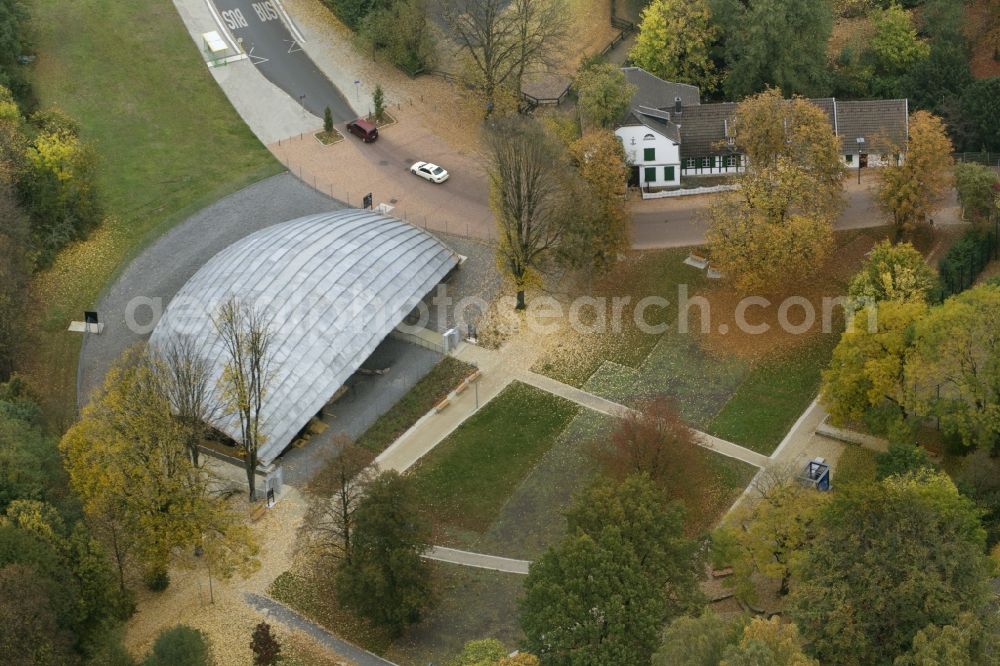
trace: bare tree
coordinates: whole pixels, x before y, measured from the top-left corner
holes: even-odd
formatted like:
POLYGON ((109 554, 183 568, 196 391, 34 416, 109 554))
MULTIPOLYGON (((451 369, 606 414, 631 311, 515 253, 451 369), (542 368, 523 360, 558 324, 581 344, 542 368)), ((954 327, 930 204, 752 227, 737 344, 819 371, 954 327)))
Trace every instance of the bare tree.
POLYGON ((486 98, 487 108, 491 109, 497 93, 501 88, 508 88, 519 95, 525 73, 533 67, 551 67, 568 34, 568 17, 563 0, 444 0, 444 17, 463 50, 469 55, 479 80, 478 85, 486 98))
POLYGON ((338 455, 323 468, 311 482, 309 488, 309 505, 303 524, 303 529, 310 551, 324 558, 349 561, 351 554, 351 539, 354 523, 354 514, 371 481, 378 476, 378 469, 373 463, 373 456, 371 452, 354 444, 342 435, 334 443, 340 450, 338 455))
POLYGON ((207 425, 219 410, 219 406, 211 399, 209 389, 210 367, 206 359, 198 353, 193 338, 189 336, 180 336, 169 341, 166 346, 154 352, 156 361, 155 366, 161 379, 163 390, 175 414, 184 425, 188 433, 186 444, 195 467, 199 466, 199 446, 206 431, 207 425))
POLYGON ((567 170, 565 154, 545 132, 537 121, 511 116, 494 122, 487 134, 490 164, 488 170, 491 188, 490 201, 499 230, 498 261, 507 271, 517 290, 517 309, 525 309, 525 290, 549 252, 558 246, 569 214, 563 197, 567 190, 563 182, 567 170))
POLYGON ((213 323, 226 348, 228 359, 221 380, 226 409, 231 413, 235 413, 240 421, 240 442, 245 454, 244 460, 249 488, 250 501, 256 501, 255 475, 259 446, 265 442, 260 429, 263 404, 271 377, 270 370, 270 347, 272 336, 267 319, 262 309, 243 303, 233 297, 222 305, 213 319, 213 323))

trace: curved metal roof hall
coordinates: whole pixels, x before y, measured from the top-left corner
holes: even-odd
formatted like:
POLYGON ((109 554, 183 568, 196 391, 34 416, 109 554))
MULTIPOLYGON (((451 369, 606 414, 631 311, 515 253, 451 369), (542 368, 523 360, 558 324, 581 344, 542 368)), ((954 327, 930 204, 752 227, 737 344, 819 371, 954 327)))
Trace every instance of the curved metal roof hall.
MULTIPOLYGON (((365 210, 347 209, 305 217, 266 228, 231 245, 208 261, 173 298, 153 332, 149 346, 162 349, 187 336, 194 350, 210 364, 209 400, 222 405, 220 381, 229 356, 212 320, 221 306, 232 298, 257 309, 268 323, 271 335, 270 378, 262 411, 261 426, 263 441, 258 452, 262 466, 270 463, 372 353, 377 346, 459 262, 459 256, 433 236, 402 221, 365 210)), ((217 414, 210 424, 239 441, 240 423, 234 414, 217 414)))

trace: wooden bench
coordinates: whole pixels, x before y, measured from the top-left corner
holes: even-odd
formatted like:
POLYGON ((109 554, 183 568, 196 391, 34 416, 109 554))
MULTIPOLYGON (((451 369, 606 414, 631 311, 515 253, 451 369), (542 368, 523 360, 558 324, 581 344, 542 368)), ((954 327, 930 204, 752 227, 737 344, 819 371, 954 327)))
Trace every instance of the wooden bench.
POLYGON ((683 263, 694 267, 703 270, 708 266, 708 258, 697 254, 691 253, 684 261, 683 263))
POLYGON ((441 412, 450 405, 450 400, 447 398, 445 398, 434 407, 437 414, 441 412))

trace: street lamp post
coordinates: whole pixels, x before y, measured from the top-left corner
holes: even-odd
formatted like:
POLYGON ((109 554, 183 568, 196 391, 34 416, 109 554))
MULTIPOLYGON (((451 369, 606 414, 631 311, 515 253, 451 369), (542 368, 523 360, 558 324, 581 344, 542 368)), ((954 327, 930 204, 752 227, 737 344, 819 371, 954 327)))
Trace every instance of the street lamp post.
POLYGON ((360 91, 359 93, 360 80, 356 80, 354 81, 356 88, 356 99, 359 103, 360 101, 360 91))
POLYGON ((860 185, 861 180, 862 158, 863 153, 864 149, 865 139, 862 137, 858 137, 856 140, 858 147, 858 184, 860 185))

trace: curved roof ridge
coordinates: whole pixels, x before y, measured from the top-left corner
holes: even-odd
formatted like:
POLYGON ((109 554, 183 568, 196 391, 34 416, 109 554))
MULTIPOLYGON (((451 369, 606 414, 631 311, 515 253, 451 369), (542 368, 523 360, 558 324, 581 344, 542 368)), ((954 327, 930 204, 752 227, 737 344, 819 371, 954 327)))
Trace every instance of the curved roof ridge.
MULTIPOLYGON (((434 236, 400 220, 369 211, 346 209, 301 218, 259 230, 215 254, 182 288, 166 308, 151 337, 150 346, 157 347, 185 334, 195 338, 195 349, 208 361, 210 369, 210 397, 218 401, 219 383, 227 360, 225 347, 214 328, 212 319, 220 306, 231 297, 254 304, 269 318, 272 334, 271 380, 262 413, 260 459, 265 466, 281 453, 300 430, 424 296, 458 264, 457 255, 434 236)), ((235 415, 219 414, 211 424, 238 440, 239 422, 235 415)))

